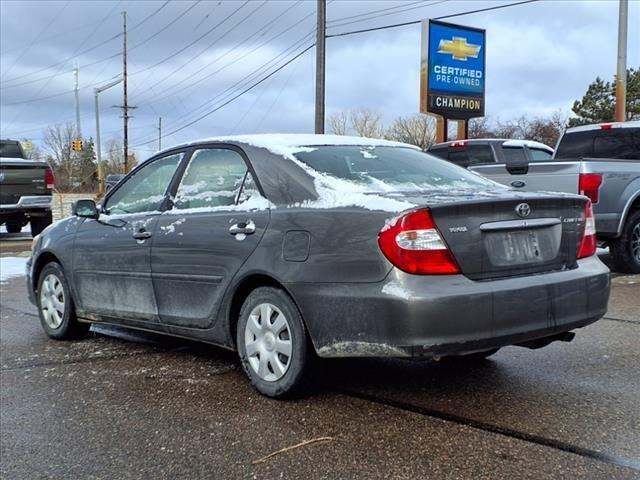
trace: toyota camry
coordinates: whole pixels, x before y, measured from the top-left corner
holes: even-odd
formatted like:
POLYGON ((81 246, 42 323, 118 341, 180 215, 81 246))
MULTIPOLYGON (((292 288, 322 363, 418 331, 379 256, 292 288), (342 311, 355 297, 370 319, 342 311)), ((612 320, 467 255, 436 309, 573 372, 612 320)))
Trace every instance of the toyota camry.
POLYGON ((259 135, 215 138, 179 145, 160 152, 134 169, 98 203, 83 199, 74 206, 74 215, 50 226, 36 238, 28 267, 28 288, 45 333, 55 339, 77 338, 87 332, 90 323, 106 323, 193 339, 236 350, 251 382, 263 394, 279 398, 301 392, 312 380, 312 365, 318 357, 419 357, 437 359, 454 355, 479 360, 510 344, 538 349, 553 341, 573 339, 573 330, 598 320, 606 313, 610 284, 608 269, 597 259, 594 219, 588 198, 579 195, 516 192, 403 143, 352 137, 309 135, 259 135))

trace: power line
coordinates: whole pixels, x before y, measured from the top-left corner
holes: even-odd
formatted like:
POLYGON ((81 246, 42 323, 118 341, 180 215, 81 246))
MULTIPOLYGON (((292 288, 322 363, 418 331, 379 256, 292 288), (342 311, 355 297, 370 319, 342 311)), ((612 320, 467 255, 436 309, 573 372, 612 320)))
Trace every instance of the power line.
MULTIPOLYGON (((200 121, 228 105, 234 101, 255 88, 267 80, 303 55, 314 47, 316 43, 313 43, 305 48, 279 67, 258 81, 243 90, 239 93, 220 105, 212 109, 186 124, 181 126, 164 135, 166 137, 174 134, 200 121)), ((135 145, 135 147, 147 144, 156 141, 153 138, 152 140, 135 145)))
POLYGON ((426 2, 426 0, 419 0, 399 5, 395 5, 395 6, 371 11, 366 13, 360 14, 356 14, 335 19, 327 21, 327 25, 337 22, 341 22, 342 21, 378 13, 397 9, 398 8, 403 8, 408 6, 426 2))
POLYGON ((213 46, 224 38, 239 26, 241 25, 267 3, 267 0, 265 0, 243 18, 237 22, 229 29, 204 48, 198 53, 171 71, 168 75, 152 84, 151 88, 155 87, 164 81, 169 78, 174 74, 179 71, 187 65, 191 64, 194 60, 202 55, 206 52, 210 50, 213 46))
POLYGON ((215 25, 201 36, 194 40, 184 47, 175 52, 162 60, 150 66, 146 67, 131 74, 131 76, 137 75, 141 73, 152 69, 162 64, 178 55, 184 51, 212 32, 218 27, 224 23, 236 13, 250 2, 250 0, 245 0, 242 4, 229 15, 215 25))
POLYGON ((450 0, 437 0, 426 4, 408 7, 409 8, 399 9, 391 12, 383 13, 371 16, 373 12, 366 14, 361 14, 362 17, 366 16, 367 18, 361 18, 335 24, 336 21, 332 22, 332 24, 327 28, 336 28, 356 23, 360 23, 365 21, 369 21, 377 18, 384 17, 391 15, 394 15, 414 10, 432 6, 444 3, 450 0))
MULTIPOLYGON (((63 60, 42 68, 36 70, 29 73, 20 75, 3 81, 3 83, 10 83, 22 78, 26 77, 66 64, 68 61, 94 50, 122 36, 122 32, 119 33, 91 47, 76 53, 69 57, 63 60)), ((39 78, 26 81, 15 84, 1 86, 5 90, 18 87, 48 79, 52 77, 52 76, 48 75, 39 78)), ((139 27, 161 11, 171 0, 167 0, 164 4, 133 27, 129 30, 132 30, 139 27)), ((120 55, 120 53, 115 54, 110 56, 87 64, 80 65, 80 68, 86 68, 111 59, 120 55)), ((61 74, 59 73, 52 75, 57 76, 61 74)), ((100 25, 105 22, 103 20, 100 25)), ((139 43, 138 47, 143 43, 139 43)))
MULTIPOLYGON (((178 21, 185 15, 199 4, 200 4, 202 0, 197 0, 177 17, 171 21, 166 25, 156 32, 142 41, 132 46, 129 51, 133 50, 146 43, 158 35, 166 30, 178 21)), ((132 28, 130 31, 134 29, 132 28)))
MULTIPOLYGON (((162 95, 155 100, 161 100, 170 96, 162 94, 177 88, 183 83, 211 66, 246 43, 252 38, 259 34, 264 35, 270 31, 273 24, 295 6, 300 3, 300 1, 287 9, 269 22, 260 29, 202 67, 171 86, 160 91, 157 95, 162 95)), ((219 72, 251 55, 251 54, 265 45, 275 40, 284 34, 289 32, 289 30, 315 14, 315 12, 310 13, 281 31, 281 32, 255 47, 251 50, 237 57, 230 62, 224 65, 218 69, 192 82, 186 86, 179 89, 185 91, 206 80, 211 78, 219 72)), ((165 77, 163 81, 169 78, 165 77)))
POLYGON ((200 110, 206 109, 210 105, 214 104, 219 98, 223 98, 237 87, 243 88, 242 87, 252 82, 254 78, 259 77, 262 73, 264 71, 268 70, 274 64, 280 61, 280 58, 287 55, 291 50, 295 50, 299 46, 315 35, 314 31, 308 33, 275 57, 264 63, 248 75, 232 85, 222 92, 181 116, 172 122, 173 124, 177 124, 181 119, 194 116, 200 110))
POLYGON ((69 4, 71 0, 68 0, 65 4, 50 21, 38 34, 29 44, 25 50, 16 57, 12 63, 2 74, 2 76, 6 76, 10 71, 23 56, 27 53, 40 37, 43 33, 47 31, 52 24, 55 23, 69 4))
MULTIPOLYGON (((433 19, 439 20, 483 12, 521 5, 540 1, 538 0, 525 0, 523 1, 479 9, 435 17, 433 19)), ((422 20, 415 20, 417 21, 412 21, 364 29, 327 35, 327 38, 346 36, 351 35, 387 29, 400 27, 417 24, 421 24, 422 20)))

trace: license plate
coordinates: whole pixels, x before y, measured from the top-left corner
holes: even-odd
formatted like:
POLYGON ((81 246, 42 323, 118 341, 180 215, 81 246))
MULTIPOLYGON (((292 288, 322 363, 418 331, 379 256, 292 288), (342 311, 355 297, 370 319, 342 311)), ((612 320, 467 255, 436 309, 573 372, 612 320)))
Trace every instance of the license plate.
POLYGON ((487 239, 487 250, 492 263, 498 266, 502 266, 522 264, 535 263, 544 261, 537 230, 530 230, 524 231, 502 232, 489 235, 487 239))

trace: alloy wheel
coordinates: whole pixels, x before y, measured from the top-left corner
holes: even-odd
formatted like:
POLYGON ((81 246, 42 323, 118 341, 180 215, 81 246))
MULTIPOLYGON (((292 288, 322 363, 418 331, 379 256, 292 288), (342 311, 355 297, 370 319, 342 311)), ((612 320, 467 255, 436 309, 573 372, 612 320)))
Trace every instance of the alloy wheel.
POLYGON ((274 305, 269 303, 263 303, 256 306, 251 312, 247 321, 244 334, 244 339, 246 355, 251 368, 262 380, 271 382, 276 381, 284 376, 290 366, 292 351, 292 340, 290 326, 283 312, 274 305))
POLYGON ((634 227, 631 233, 631 240, 630 244, 631 248, 631 255, 636 261, 640 263, 640 223, 637 223, 634 227))
POLYGON ((43 317, 48 327, 55 329, 59 328, 63 320, 65 308, 65 296, 63 287, 59 278, 54 274, 48 274, 45 278, 41 285, 40 298, 40 306, 43 317))

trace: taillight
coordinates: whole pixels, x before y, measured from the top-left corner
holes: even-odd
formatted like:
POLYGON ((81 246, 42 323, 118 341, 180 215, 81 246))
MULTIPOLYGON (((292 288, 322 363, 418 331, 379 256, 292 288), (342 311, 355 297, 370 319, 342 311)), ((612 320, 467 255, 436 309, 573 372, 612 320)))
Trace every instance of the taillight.
POLYGON ((591 256, 596 253, 597 245, 596 231, 595 220, 592 207, 591 202, 587 202, 585 209, 585 224, 584 231, 577 257, 578 259, 591 256))
POLYGON ((579 176, 579 193, 586 196, 590 199, 593 204, 597 204, 599 201, 599 190, 602 183, 602 175, 597 173, 580 173, 579 176))
POLYGON ((45 173, 45 184, 47 189, 53 189, 55 185, 55 178, 53 172, 51 168, 46 168, 45 173))
POLYGON ((461 272, 458 265, 437 229, 429 210, 424 209, 409 213, 397 219, 392 223, 385 226, 378 235, 378 242, 381 250, 387 259, 396 267, 408 273, 415 274, 453 274, 461 272))

